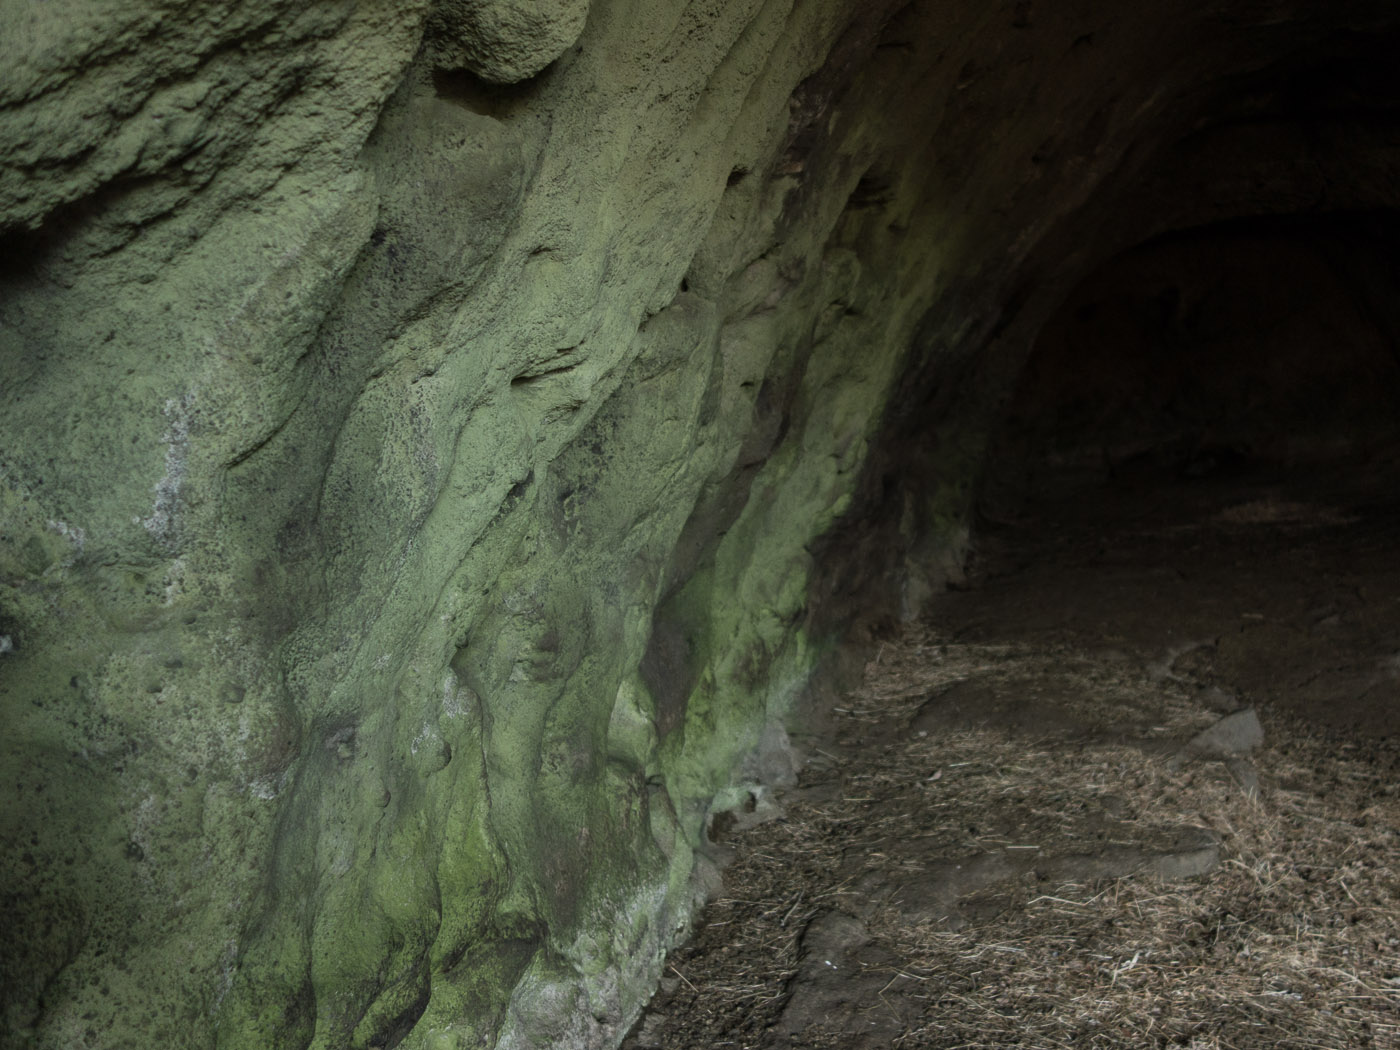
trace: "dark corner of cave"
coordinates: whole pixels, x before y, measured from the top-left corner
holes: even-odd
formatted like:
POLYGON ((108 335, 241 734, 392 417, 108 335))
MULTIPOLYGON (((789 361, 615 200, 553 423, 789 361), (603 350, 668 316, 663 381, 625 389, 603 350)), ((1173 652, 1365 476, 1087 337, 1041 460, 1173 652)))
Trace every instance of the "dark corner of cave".
POLYGON ((0 1050, 712 1050, 1400 1047, 1400 65, 1400 9, 1382 0, 1043 2, 1036 0, 429 0, 409 5, 70 0, 0 10, 0 929, 0 1050))

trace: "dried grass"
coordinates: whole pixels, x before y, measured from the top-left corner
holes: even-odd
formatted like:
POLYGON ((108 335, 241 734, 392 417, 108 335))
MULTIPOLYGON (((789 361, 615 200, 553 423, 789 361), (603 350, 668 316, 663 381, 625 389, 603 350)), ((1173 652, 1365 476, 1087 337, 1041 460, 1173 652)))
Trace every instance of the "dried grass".
POLYGON ((725 881, 731 892, 705 910, 693 943, 671 959, 667 989, 648 1028, 650 1044, 670 1048, 852 1045, 839 1032, 810 1031, 790 1044, 772 1031, 799 965, 801 931, 814 914, 832 907, 865 912, 868 930, 890 959, 887 984, 869 1009, 914 1009, 892 1046, 938 1048, 1184 1047, 1201 1050, 1400 1048, 1400 809, 1395 748, 1326 740, 1304 727, 1267 720, 1268 746, 1254 757, 1264 790, 1247 795, 1219 763, 1178 764, 1166 742, 1185 740, 1214 719, 1181 681, 1155 680, 1126 664, 1066 650, 946 644, 921 628, 871 662, 865 687, 840 709, 838 739, 830 752, 816 752, 808 777, 843 777, 841 792, 789 802, 785 819, 748 831, 725 881), (1221 842, 1222 864, 1207 876, 1170 884, 1139 876, 1055 885, 1030 872, 978 891, 959 905, 968 922, 911 921, 892 904, 869 908, 871 872, 893 881, 931 862, 980 852, 1095 849, 1120 836, 1135 843, 1182 824, 1211 828, 1221 842), (1031 735, 971 719, 921 736, 887 731, 907 724, 929 697, 970 678, 1028 692, 1049 688, 1066 731, 1051 723, 1031 735))
POLYGON ((1345 514, 1335 508, 1287 500, 1275 497, 1251 500, 1231 506, 1218 513, 1215 520, 1220 523, 1242 525, 1275 524, 1307 525, 1316 526, 1346 524, 1357 520, 1356 516, 1345 514))

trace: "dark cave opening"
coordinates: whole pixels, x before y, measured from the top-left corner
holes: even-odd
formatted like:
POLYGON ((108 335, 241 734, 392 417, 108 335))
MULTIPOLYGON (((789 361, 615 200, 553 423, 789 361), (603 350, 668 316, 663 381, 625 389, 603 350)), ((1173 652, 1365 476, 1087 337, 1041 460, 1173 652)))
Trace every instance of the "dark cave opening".
POLYGON ((1106 261, 1077 286, 1039 332, 1009 401, 988 458, 987 503, 1044 496, 1085 485, 1151 481, 1179 483, 1226 473, 1265 473, 1277 479, 1343 465, 1374 472, 1395 462, 1400 438, 1400 221, 1391 211, 1318 216, 1255 217, 1207 225, 1151 239, 1106 261))
POLYGON ((1172 676, 1189 673, 1208 702, 1225 710, 1255 705, 1273 717, 1384 740, 1400 729, 1394 658, 1400 650, 1400 570, 1391 541, 1400 522, 1400 256, 1392 211, 1240 218, 1149 239, 1094 268, 1040 328, 990 445, 971 544, 971 593, 955 595, 960 636, 1074 644, 1132 653, 1172 676))
POLYGON ((1235 67, 1184 92, 1175 127, 1153 143, 1146 138, 1026 264, 1016 296, 1033 303, 1019 329, 987 340, 995 406, 978 485, 977 510, 993 516, 1017 502, 1103 488, 1251 479, 1276 485, 1348 485, 1359 502, 1387 503, 1400 452, 1400 198, 1394 176, 1400 120, 1400 74, 1392 60, 1396 30, 1382 25, 1318 30, 1306 43, 1261 62, 1237 54, 1235 67))

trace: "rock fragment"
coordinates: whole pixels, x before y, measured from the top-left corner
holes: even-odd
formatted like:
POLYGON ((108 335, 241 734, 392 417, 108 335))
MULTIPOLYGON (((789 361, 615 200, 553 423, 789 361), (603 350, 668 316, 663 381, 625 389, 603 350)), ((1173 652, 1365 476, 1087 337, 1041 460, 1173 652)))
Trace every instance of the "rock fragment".
POLYGON ((1264 740, 1263 730, 1254 709, 1250 707, 1226 716, 1191 739, 1186 746, 1187 753, 1192 756, 1223 759, 1250 753, 1262 745, 1264 740))
POLYGON ((465 69, 494 84, 515 84, 536 75, 573 45, 583 30, 589 7, 587 0, 443 0, 437 6, 432 20, 436 61, 444 68, 465 69))

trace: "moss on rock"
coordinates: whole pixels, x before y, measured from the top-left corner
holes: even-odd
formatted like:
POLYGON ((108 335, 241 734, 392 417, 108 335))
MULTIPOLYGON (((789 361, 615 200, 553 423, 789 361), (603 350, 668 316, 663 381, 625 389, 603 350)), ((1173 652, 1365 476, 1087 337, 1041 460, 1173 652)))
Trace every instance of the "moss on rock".
POLYGON ((634 1019, 698 899, 707 820, 783 767, 784 727, 813 672, 852 617, 906 593, 908 615, 960 554, 988 418, 1035 310, 1015 318, 1016 282, 1038 274, 1037 244, 1097 234, 1079 206, 1129 157, 1141 119, 1172 127, 1191 83, 1170 61, 1198 43, 1179 7, 1166 1, 1111 49, 1091 44, 1099 19, 1077 11, 1022 27, 985 5, 732 0, 565 3, 106 4, 75 2, 13 6, 0 16, 0 284, 0 695, 5 955, 1 1044, 37 1050, 152 1046, 233 1050, 609 1046, 634 1019), (891 515, 891 527, 856 525, 873 506, 891 515), (999 349, 986 370, 968 363, 989 342, 999 349))

